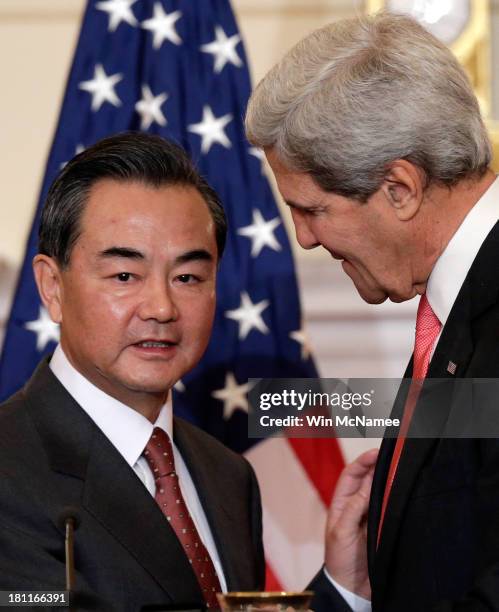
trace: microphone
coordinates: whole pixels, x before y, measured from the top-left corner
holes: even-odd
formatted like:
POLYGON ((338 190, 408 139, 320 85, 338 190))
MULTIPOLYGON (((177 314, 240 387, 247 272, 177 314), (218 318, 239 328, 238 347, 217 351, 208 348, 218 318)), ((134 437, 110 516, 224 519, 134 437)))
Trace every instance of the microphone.
POLYGON ((78 528, 81 522, 80 514, 77 508, 71 506, 67 506, 63 508, 58 517, 58 524, 65 533, 65 555, 66 577, 66 590, 71 593, 74 589, 75 583, 74 552, 74 533, 78 528))

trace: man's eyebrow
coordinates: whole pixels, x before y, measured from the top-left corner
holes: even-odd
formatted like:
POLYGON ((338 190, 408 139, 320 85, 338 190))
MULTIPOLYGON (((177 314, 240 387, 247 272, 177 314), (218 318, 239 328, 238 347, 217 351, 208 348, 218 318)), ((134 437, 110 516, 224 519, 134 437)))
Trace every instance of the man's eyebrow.
POLYGON ((292 208, 300 210, 311 210, 315 208, 317 207, 315 205, 305 206, 297 203, 291 200, 284 199, 285 203, 291 208, 292 208))
POLYGON ((102 251, 98 253, 98 258, 111 258, 116 257, 120 258, 135 259, 135 260, 142 259, 146 259, 143 253, 135 249, 128 247, 113 246, 102 251))
POLYGON ((213 257, 211 253, 204 249, 193 249, 195 250, 188 251, 176 257, 175 262, 178 265, 186 263, 193 261, 213 261, 213 257))

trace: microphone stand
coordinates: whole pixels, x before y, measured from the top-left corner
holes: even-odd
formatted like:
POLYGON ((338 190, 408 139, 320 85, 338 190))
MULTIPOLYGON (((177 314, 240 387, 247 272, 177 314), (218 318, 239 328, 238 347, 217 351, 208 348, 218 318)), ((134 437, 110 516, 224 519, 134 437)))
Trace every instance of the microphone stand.
POLYGON ((66 568, 66 589, 70 594, 74 590, 75 582, 74 555, 74 539, 75 519, 70 516, 65 519, 65 546, 66 568))

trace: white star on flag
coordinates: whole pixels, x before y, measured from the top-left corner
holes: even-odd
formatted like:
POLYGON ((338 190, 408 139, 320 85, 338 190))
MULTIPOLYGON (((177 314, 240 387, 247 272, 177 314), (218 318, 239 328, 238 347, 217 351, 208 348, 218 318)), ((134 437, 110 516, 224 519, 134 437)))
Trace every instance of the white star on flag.
POLYGON ((180 45, 182 41, 175 29, 175 22, 182 16, 182 12, 177 10, 171 13, 165 13, 162 5, 158 1, 154 5, 154 17, 144 21, 141 24, 142 28, 146 29, 153 32, 153 49, 159 49, 165 40, 168 40, 176 45, 180 45))
POLYGON ((186 387, 185 386, 185 385, 181 379, 179 379, 174 385, 174 389, 178 392, 184 392, 186 387))
POLYGON ((52 321, 46 309, 42 306, 40 306, 38 319, 33 321, 27 322, 24 327, 37 335, 37 340, 36 347, 38 351, 42 351, 49 342, 52 341, 58 342, 60 336, 59 329, 59 325, 52 321))
POLYGON ((215 28, 215 34, 216 38, 210 43, 202 45, 200 48, 203 52, 212 54, 215 58, 214 65, 214 73, 220 73, 227 63, 228 62, 239 68, 244 64, 238 55, 235 48, 240 41, 240 36, 236 34, 228 38, 222 28, 218 24, 215 28))
POLYGON ((307 334, 303 328, 289 333, 289 337, 297 342, 301 345, 301 356, 302 360, 307 360, 310 356, 311 352, 311 348, 309 344, 307 334))
POLYGON ((256 304, 252 303, 247 291, 241 292, 241 306, 237 309, 225 311, 225 316, 238 322, 239 324, 239 340, 244 340, 252 329, 256 329, 264 334, 268 334, 269 330, 261 316, 262 311, 269 306, 269 300, 264 300, 256 304))
POLYGON ((249 154, 253 156, 258 159, 261 163, 261 173, 264 174, 265 164, 264 159, 265 161, 265 157, 263 152, 260 148, 254 147, 250 147, 249 150, 249 154))
POLYGON ((213 391, 211 396, 224 402, 224 409, 223 418, 226 420, 230 419, 235 410, 239 409, 247 413, 249 409, 247 395, 252 385, 249 383, 238 385, 236 378, 232 372, 227 372, 226 375, 225 384, 224 388, 213 391))
POLYGON ((117 29, 118 25, 123 21, 127 22, 130 26, 136 26, 138 23, 131 9, 131 5, 135 3, 138 0, 106 0, 99 2, 95 5, 98 10, 104 11, 109 14, 109 18, 108 31, 113 32, 117 29))
POLYGON ((274 251, 280 251, 282 247, 275 237, 274 230, 282 221, 277 217, 268 221, 265 221, 259 209, 253 209, 253 223, 237 230, 238 234, 245 236, 251 239, 252 243, 251 254, 252 257, 257 257, 266 245, 274 251))
POLYGON ((227 114, 223 116, 216 118, 213 113, 210 107, 206 105, 203 109, 203 118, 200 123, 188 125, 188 130, 201 136, 202 140, 201 149, 202 154, 208 153, 214 143, 218 143, 227 148, 231 148, 231 142, 225 133, 224 128, 232 119, 232 114, 227 114))
POLYGON ((142 99, 135 104, 135 109, 141 116, 141 130, 147 130, 153 122, 155 122, 162 126, 166 126, 167 121, 161 110, 161 105, 169 98, 168 94, 164 92, 155 97, 148 85, 142 85, 142 99))
POLYGON ((88 92, 92 95, 92 103, 91 107, 94 112, 98 111, 104 102, 108 102, 117 107, 121 105, 121 101, 114 90, 116 84, 123 79, 123 75, 118 73, 113 75, 107 76, 101 63, 97 64, 94 70, 94 79, 79 83, 79 88, 88 92))

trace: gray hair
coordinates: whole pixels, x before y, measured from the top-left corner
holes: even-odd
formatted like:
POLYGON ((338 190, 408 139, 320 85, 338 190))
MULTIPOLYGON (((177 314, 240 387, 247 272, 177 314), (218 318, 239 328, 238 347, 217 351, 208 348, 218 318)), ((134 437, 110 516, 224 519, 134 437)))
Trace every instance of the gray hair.
POLYGON ((448 48, 410 17, 382 12, 376 15, 336 22, 317 30, 298 43, 261 81, 251 96, 246 117, 246 132, 251 143, 262 148, 273 148, 280 159, 292 169, 309 173, 323 190, 365 201, 379 188, 389 163, 396 159, 406 159, 424 170, 426 185, 435 182, 450 186, 465 178, 483 174, 491 161, 491 147, 475 95, 464 71, 448 48))

